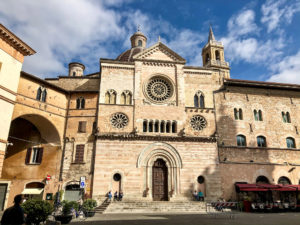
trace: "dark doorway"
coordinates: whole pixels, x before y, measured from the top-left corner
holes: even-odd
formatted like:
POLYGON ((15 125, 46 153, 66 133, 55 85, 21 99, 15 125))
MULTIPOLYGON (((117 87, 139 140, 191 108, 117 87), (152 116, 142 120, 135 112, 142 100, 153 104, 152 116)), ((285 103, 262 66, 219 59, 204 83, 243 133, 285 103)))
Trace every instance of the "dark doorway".
POLYGON ((168 170, 165 161, 161 159, 157 159, 154 163, 152 171, 153 187, 153 200, 156 201, 167 201, 168 199, 168 170))

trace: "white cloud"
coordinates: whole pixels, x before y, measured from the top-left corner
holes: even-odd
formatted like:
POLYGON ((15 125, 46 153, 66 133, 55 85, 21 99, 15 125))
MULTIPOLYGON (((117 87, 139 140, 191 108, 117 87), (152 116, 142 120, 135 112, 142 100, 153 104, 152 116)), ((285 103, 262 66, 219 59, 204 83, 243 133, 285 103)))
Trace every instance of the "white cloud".
POLYGON ((269 65, 271 61, 274 63, 283 53, 283 49, 285 45, 284 33, 279 34, 271 39, 266 40, 265 38, 261 36, 261 29, 255 22, 255 12, 250 9, 243 9, 237 14, 232 16, 229 20, 227 25, 228 31, 228 35, 220 39, 224 44, 226 56, 231 63, 239 63, 240 61, 244 61, 248 63, 253 63, 263 65, 269 65))
MULTIPOLYGON (((199 45, 202 39, 200 33, 185 29, 178 29, 163 19, 159 18, 155 19, 150 15, 144 13, 139 10, 128 9, 127 11, 120 11, 120 6, 131 1, 111 0, 100 1, 92 0, 78 0, 74 1, 70 0, 54 0, 45 2, 37 0, 11 0, 9 1, 0 1, 0 20, 10 29, 33 48, 38 52, 34 55, 26 58, 22 69, 41 77, 55 77, 58 75, 67 74, 67 64, 75 59, 86 65, 86 73, 99 71, 99 58, 115 58, 124 50, 130 48, 130 37, 136 30, 139 24, 142 30, 148 38, 148 47, 158 41, 158 36, 161 35, 163 41, 172 48, 188 60, 197 58, 201 52, 199 45)), ((201 66, 201 61, 196 64, 201 66)))
POLYGON ((287 24, 291 23, 292 19, 292 18, 295 13, 300 11, 300 1, 298 0, 293 1, 279 0, 267 0, 265 4, 262 5, 261 11, 263 15, 262 14, 261 22, 267 26, 267 31, 270 32, 278 28, 279 28, 282 23, 287 23, 287 24))
POLYGON ((230 18, 227 25, 228 27, 229 35, 232 36, 238 36, 245 35, 251 33, 256 33, 258 30, 258 28, 255 22, 255 13, 254 11, 249 9, 245 9, 236 15, 230 18))
POLYGON ((58 0, 47 1, 47 2, 35 0, 29 1, 22 0, 20 1, 13 0, 9 1, 0 1, 0 18, 6 21, 5 25, 9 28, 38 52, 34 56, 26 57, 23 69, 38 75, 46 75, 54 76, 67 73, 66 69, 64 65, 71 61, 72 57, 81 58, 83 63, 89 66, 90 61, 86 60, 84 53, 90 54, 87 56, 98 62, 100 55, 108 54, 108 48, 103 48, 104 45, 108 46, 115 40, 119 40, 124 33, 124 30, 119 25, 120 16, 112 10, 110 10, 99 4, 95 7, 92 1, 80 0, 73 1, 69 0, 62 1, 58 0), (104 50, 104 52, 98 52, 98 50, 104 50))
POLYGON ((275 82, 291 83, 295 83, 300 84, 300 49, 295 55, 289 56, 284 58, 280 63, 273 66, 274 74, 269 77, 268 81, 275 82))

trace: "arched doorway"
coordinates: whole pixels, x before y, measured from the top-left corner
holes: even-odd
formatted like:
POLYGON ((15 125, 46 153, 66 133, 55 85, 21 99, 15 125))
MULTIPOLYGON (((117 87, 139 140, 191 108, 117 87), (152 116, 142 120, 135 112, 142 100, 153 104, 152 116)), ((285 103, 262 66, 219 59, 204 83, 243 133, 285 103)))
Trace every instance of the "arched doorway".
POLYGON ((121 187, 122 177, 120 173, 115 173, 113 176, 112 192, 113 192, 112 194, 117 191, 119 193, 121 191, 121 187))
POLYGON ((291 183, 290 179, 284 176, 280 177, 278 180, 278 184, 285 185, 290 185, 291 183))
POLYGON ((80 188, 79 181, 73 181, 68 183, 65 188, 64 200, 71 201, 77 201, 81 199, 82 199, 83 195, 83 189, 80 188))
POLYGON ((256 180, 256 183, 259 184, 269 184, 270 183, 267 177, 263 176, 258 176, 256 180))
POLYGON ((152 194, 154 202, 155 201, 167 201, 168 199, 168 169, 164 160, 159 158, 154 163, 152 169, 152 173, 153 183, 152 181, 153 186, 152 188, 153 192, 152 194))

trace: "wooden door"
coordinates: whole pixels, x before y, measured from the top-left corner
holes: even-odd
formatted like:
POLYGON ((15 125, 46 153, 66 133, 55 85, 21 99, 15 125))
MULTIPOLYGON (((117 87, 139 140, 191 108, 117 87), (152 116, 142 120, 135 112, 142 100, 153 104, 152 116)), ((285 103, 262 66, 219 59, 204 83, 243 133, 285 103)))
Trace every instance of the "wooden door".
POLYGON ((154 163, 152 171, 153 187, 153 200, 156 201, 167 201, 168 199, 168 172, 166 164, 164 160, 160 159, 159 159, 154 163))

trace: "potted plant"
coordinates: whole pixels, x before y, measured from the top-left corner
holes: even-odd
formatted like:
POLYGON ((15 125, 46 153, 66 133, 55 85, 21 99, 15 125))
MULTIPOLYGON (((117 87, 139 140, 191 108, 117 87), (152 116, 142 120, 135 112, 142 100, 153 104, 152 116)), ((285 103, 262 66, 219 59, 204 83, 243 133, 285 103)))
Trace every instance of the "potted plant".
MULTIPOLYGON (((74 201, 63 201, 62 204, 63 208, 62 209, 62 214, 58 215, 55 215, 55 219, 56 221, 60 221, 63 224, 67 224, 71 221, 73 216, 72 214, 72 210, 74 206, 74 201)), ((77 206, 78 208, 78 203, 77 206)))
POLYGON ((85 214, 86 217, 91 217, 95 215, 95 208, 97 207, 97 203, 96 200, 90 199, 88 199, 83 202, 83 207, 85 214))
POLYGON ((48 217, 52 212, 53 211, 53 207, 49 202, 42 200, 27 200, 26 202, 22 204, 22 208, 24 209, 24 213, 27 214, 26 221, 27 224, 32 224, 38 225, 42 222, 45 222, 48 217))

